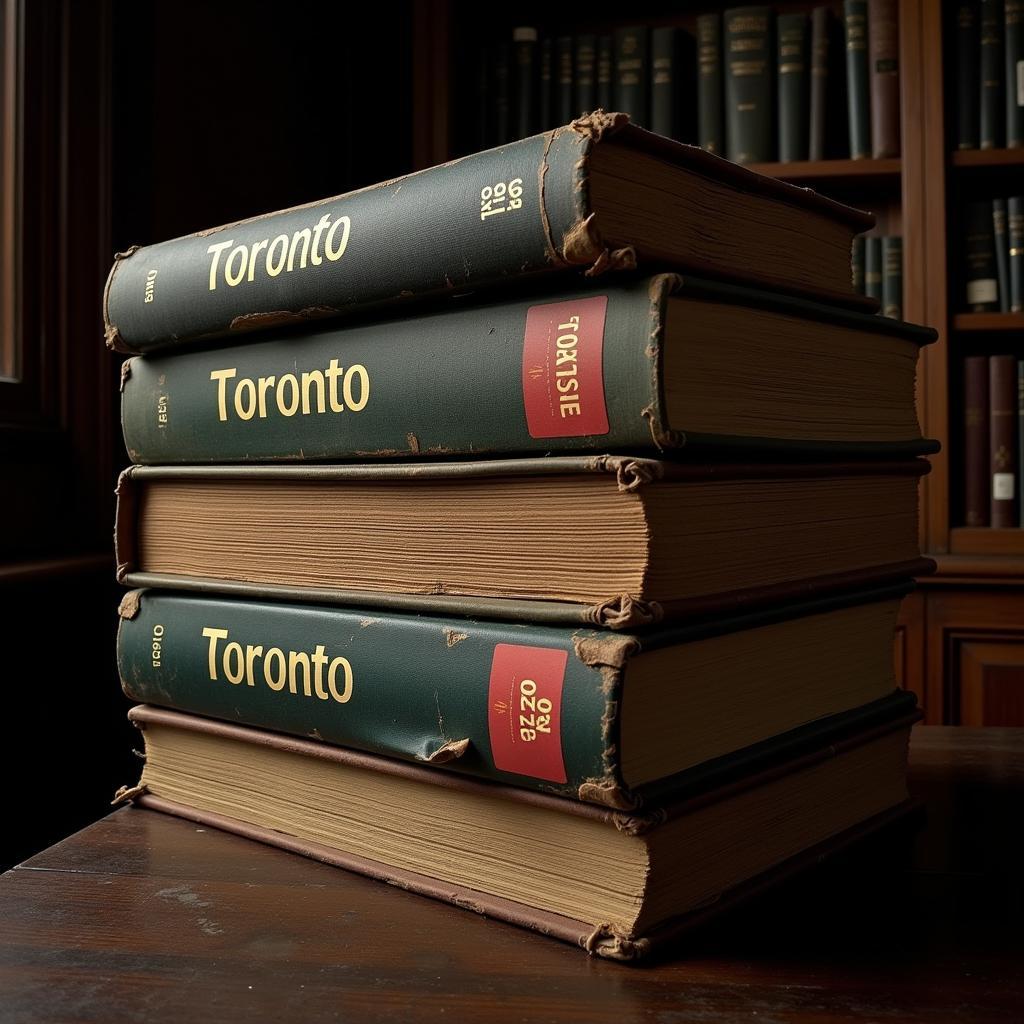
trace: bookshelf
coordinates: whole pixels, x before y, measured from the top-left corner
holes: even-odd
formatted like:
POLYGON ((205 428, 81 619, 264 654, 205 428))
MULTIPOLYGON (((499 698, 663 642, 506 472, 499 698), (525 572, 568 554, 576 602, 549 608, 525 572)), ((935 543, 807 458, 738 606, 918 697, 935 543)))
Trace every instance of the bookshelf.
MULTIPOLYGON (((1024 725, 1024 530, 971 528, 962 525, 962 360, 965 355, 1014 352, 1024 359, 1024 313, 965 313, 960 298, 965 290, 959 236, 962 206, 968 196, 1019 195, 1024 149, 956 150, 954 132, 956 109, 956 4, 950 0, 900 0, 899 31, 901 154, 890 159, 839 159, 751 165, 758 170, 872 210, 879 220, 878 232, 903 234, 903 317, 936 328, 939 340, 924 351, 919 369, 919 413, 925 434, 941 441, 943 447, 921 489, 921 544, 939 567, 904 604, 896 650, 897 672, 904 685, 917 692, 929 724, 960 724, 969 708, 972 721, 995 725, 1024 725)), ((521 4, 511 16, 498 10, 485 15, 457 0, 431 0, 418 6, 417 18, 436 46, 416 59, 414 161, 425 167, 469 150, 465 124, 480 96, 469 87, 480 46, 519 25, 540 25, 555 31, 572 31, 571 11, 577 11, 587 31, 608 31, 625 24, 675 25, 694 32, 698 15, 735 5, 710 1, 681 4, 639 3, 623 16, 601 6, 521 4)), ((811 11, 820 1, 774 3, 776 12, 811 11)), ((838 17, 842 2, 826 3, 838 17)))

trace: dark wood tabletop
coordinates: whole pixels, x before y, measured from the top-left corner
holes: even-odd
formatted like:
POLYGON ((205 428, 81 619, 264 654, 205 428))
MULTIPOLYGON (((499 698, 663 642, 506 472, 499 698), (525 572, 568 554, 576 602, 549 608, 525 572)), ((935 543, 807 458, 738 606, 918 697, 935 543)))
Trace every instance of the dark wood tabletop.
POLYGON ((912 748, 912 788, 926 812, 862 843, 695 934, 649 965, 633 966, 591 959, 581 950, 315 862, 150 811, 124 808, 17 867, 0 878, 0 1022, 51 1022, 321 1020, 667 1022, 923 1022, 1024 1021, 1024 730, 916 728, 912 748))

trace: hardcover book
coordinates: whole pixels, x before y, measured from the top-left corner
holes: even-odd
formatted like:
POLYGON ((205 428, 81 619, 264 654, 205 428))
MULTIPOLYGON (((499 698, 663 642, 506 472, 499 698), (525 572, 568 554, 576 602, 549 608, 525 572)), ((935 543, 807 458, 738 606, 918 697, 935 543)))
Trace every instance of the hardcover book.
POLYGON ((568 450, 727 451, 743 447, 782 453, 873 455, 922 453, 913 389, 919 348, 936 337, 929 329, 888 323, 876 317, 694 278, 660 274, 600 290, 578 290, 460 308, 374 325, 323 328, 298 337, 267 331, 265 340, 237 346, 132 358, 122 373, 122 421, 126 446, 132 461, 151 464, 449 456, 568 450))
POLYGON ((728 158, 738 163, 766 162, 775 159, 774 100, 773 21, 775 15, 768 6, 731 8, 723 14, 723 38, 725 53, 725 120, 728 158))
POLYGON ((777 22, 778 131, 778 160, 783 161, 808 160, 810 119, 809 102, 810 97, 808 67, 809 19, 805 13, 778 15, 777 22))
POLYGON ((886 574, 898 578, 921 571, 917 539, 918 479, 929 467, 924 460, 837 463, 680 464, 623 456, 551 457, 546 458, 393 465, 131 467, 122 474, 118 489, 117 546, 118 578, 130 586, 161 586, 362 605, 455 610, 503 619, 581 621, 619 628, 767 601, 886 574))
POLYGON ((1004 0, 980 0, 980 149, 1000 148, 1004 145, 1007 117, 1005 103, 1006 88, 1004 0))
POLYGON ((1017 461, 1017 360, 1012 354, 989 357, 989 414, 989 442, 991 481, 990 500, 990 526, 1008 528, 1017 526, 1018 520, 1017 510, 1018 486, 1016 478, 1017 461))
POLYGON ((895 689, 891 647, 900 601, 913 585, 906 581, 741 614, 712 616, 691 626, 609 634, 591 629, 461 619, 436 613, 420 615, 144 591, 127 593, 120 606, 118 666, 125 695, 137 701, 463 772, 624 809, 634 808, 673 786, 673 777, 718 758, 775 743, 782 734, 887 698, 895 689))
POLYGON ((650 102, 648 93, 650 76, 649 61, 649 29, 644 25, 620 28, 613 35, 615 49, 614 66, 613 99, 616 109, 624 112, 637 124, 649 127, 650 102))
POLYGON ((978 0, 962 0, 956 5, 957 82, 957 149, 978 149, 980 140, 980 111, 979 20, 978 0))
POLYGON ((898 0, 869 0, 868 18, 871 94, 870 106, 872 151, 872 158, 898 157, 900 153, 899 28, 898 0))
POLYGON ((987 527, 990 521, 989 426, 989 377, 988 356, 969 356, 964 359, 964 519, 966 526, 987 527))
POLYGON ((871 128, 868 41, 868 0, 843 0, 843 11, 845 42, 849 137, 849 154, 854 160, 871 157, 871 128))
POLYGON ((635 960, 716 912, 900 813, 907 803, 906 762, 913 698, 901 693, 873 722, 857 714, 777 751, 762 764, 724 762, 685 781, 663 803, 644 812, 621 812, 300 739, 144 706, 129 712, 145 739, 146 761, 139 783, 116 797, 275 845, 576 944, 592 954, 622 960, 635 960))
POLYGON ((120 254, 108 278, 104 301, 107 342, 120 351, 139 352, 189 339, 225 336, 434 295, 447 294, 574 268, 596 275, 648 263, 746 282, 863 309, 866 301, 850 287, 849 256, 852 237, 873 224, 873 217, 629 124, 626 115, 597 112, 554 131, 343 196, 120 254))
POLYGON ((723 92, 722 27, 721 15, 716 13, 700 15, 697 20, 698 68, 698 139, 700 147, 711 153, 723 155, 725 151, 723 92))

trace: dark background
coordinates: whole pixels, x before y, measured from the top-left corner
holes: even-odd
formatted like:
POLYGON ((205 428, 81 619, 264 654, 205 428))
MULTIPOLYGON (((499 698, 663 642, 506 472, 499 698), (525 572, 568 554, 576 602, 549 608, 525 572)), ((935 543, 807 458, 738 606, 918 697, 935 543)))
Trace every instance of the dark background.
POLYGON ((0 868, 5 868, 105 813, 116 787, 137 780, 136 739, 124 716, 130 704, 119 689, 114 650, 118 600, 112 542, 116 472, 126 464, 117 424, 118 358, 103 348, 101 294, 113 253, 232 220, 345 192, 413 169, 412 3, 369 5, 241 0, 156 2, 31 0, 23 6, 21 197, 18 340, 21 351, 19 372, 0 392, 0 595, 2 603, 3 773, 8 793, 0 839, 0 868))

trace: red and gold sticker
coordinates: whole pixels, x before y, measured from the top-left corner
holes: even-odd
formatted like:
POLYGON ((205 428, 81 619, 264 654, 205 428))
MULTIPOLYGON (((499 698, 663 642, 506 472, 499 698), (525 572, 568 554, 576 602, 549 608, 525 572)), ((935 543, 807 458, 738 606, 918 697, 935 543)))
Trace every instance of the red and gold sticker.
POLYGON ((489 737, 495 767, 503 771, 560 783, 566 782, 561 736, 561 701, 568 653, 564 650, 500 643, 495 646, 491 667, 488 704, 489 737))
POLYGON ((603 377, 603 346, 607 296, 600 295, 576 300, 530 306, 527 315, 523 354, 522 380, 525 412, 530 437, 541 438, 603 435, 609 432, 603 377))

